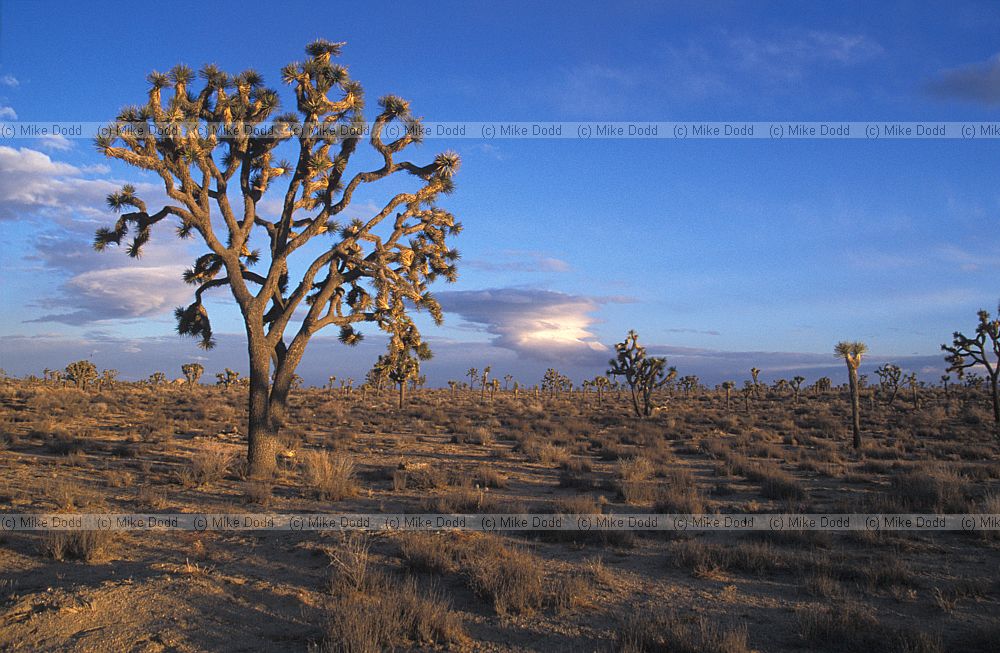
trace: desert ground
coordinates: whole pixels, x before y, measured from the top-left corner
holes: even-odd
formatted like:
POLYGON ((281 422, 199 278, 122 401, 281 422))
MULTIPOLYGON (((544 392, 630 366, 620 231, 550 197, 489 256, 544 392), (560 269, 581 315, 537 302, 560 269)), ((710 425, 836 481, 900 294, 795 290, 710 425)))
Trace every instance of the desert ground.
MULTIPOLYGON (((95 533, 8 532, 0 534, 0 649, 15 651, 385 650, 586 651, 1000 651, 1000 538, 980 533, 864 532, 698 533, 399 533, 167 532, 95 533)), ((1000 512, 1000 455, 985 391, 921 389, 919 409, 901 392, 891 406, 881 397, 863 400, 864 447, 852 450, 847 391, 766 389, 749 400, 706 389, 660 393, 658 414, 642 420, 631 415, 627 398, 611 391, 600 403, 594 393, 498 392, 492 400, 470 389, 416 390, 400 410, 393 394, 315 388, 293 392, 278 473, 269 482, 246 479, 246 390, 128 383, 86 391, 52 382, 5 380, 0 391, 0 505, 4 512, 447 512, 608 512, 1000 512)))

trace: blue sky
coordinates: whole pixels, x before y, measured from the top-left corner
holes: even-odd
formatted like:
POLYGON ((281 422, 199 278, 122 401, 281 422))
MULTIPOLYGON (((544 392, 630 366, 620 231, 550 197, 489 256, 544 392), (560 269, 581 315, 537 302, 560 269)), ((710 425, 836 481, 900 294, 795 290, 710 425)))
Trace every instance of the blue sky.
MULTIPOLYGON (((421 145, 419 159, 452 148, 464 157, 456 193, 443 202, 467 227, 456 243, 463 255, 458 284, 437 287, 446 311, 445 327, 423 326, 438 356, 424 367, 434 384, 460 377, 467 367, 490 365, 532 384, 552 365, 579 380, 603 372, 610 346, 632 328, 670 363, 709 382, 744 378, 754 364, 769 378, 843 373, 830 352, 839 339, 863 339, 872 347, 872 363, 891 359, 934 380, 943 366, 938 349, 954 329, 972 330, 978 308, 995 308, 1000 294, 1000 196, 995 177, 1000 156, 996 141, 891 141, 431 140, 421 145)), ((964 2, 955 6, 771 3, 652 4, 436 3, 425 8, 383 4, 239 4, 177 3, 169 10, 124 10, 119 3, 6 2, 0 4, 0 119, 30 121, 111 119, 122 105, 143 101, 149 70, 213 62, 234 73, 252 66, 288 99, 277 72, 316 37, 348 42, 341 59, 372 100, 387 93, 402 95, 426 120, 800 120, 997 121, 1000 104, 1000 5, 964 2)), ((135 378, 205 356, 207 369, 244 368, 239 318, 220 293, 211 306, 221 346, 209 354, 173 334, 172 309, 191 297, 176 273, 199 251, 160 229, 146 257, 136 265, 118 253, 97 254, 88 248, 93 230, 111 220, 102 197, 127 180, 155 192, 155 179, 102 159, 86 140, 16 140, 0 142, 0 219, 9 243, 0 255, 6 311, 0 319, 0 367, 20 375, 85 357, 135 378)), ((301 370, 309 382, 331 375, 360 377, 380 351, 378 337, 355 351, 320 339, 301 370)), ((374 210, 387 191, 360 197, 356 211, 374 210)))

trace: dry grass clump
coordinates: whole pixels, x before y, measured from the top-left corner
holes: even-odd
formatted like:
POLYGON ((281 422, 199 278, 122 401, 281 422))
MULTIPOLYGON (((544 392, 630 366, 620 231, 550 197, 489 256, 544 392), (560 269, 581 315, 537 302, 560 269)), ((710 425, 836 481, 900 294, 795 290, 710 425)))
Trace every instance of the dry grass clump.
POLYGON ((657 488, 652 479, 654 468, 648 459, 637 456, 618 460, 618 475, 617 488, 620 496, 626 503, 633 504, 650 502, 656 497, 657 488))
POLYGON ((483 598, 490 601, 498 614, 513 614, 530 613, 542 606, 546 596, 544 582, 544 566, 542 560, 525 549, 505 545, 498 537, 484 537, 466 550, 463 555, 462 564, 470 588, 483 598))
POLYGON ((892 476, 890 489, 884 498, 888 508, 898 512, 910 511, 928 513, 959 513, 970 512, 969 490, 968 481, 960 476, 954 469, 940 465, 928 465, 892 476))
POLYGON ((921 632, 896 629, 881 624, 871 611, 856 602, 849 601, 822 608, 812 606, 797 610, 799 622, 799 634, 808 645, 818 650, 848 653, 867 653, 871 651, 884 651, 888 653, 939 653, 944 650, 939 641, 921 632))
POLYGON ((467 637, 460 617, 450 609, 450 604, 436 587, 422 592, 412 577, 404 580, 380 576, 372 579, 362 591, 349 591, 333 599, 329 607, 324 640, 317 650, 324 652, 351 653, 377 653, 398 648, 409 649, 430 646, 456 646, 465 642, 467 637))
POLYGON ((666 473, 664 482, 658 487, 654 508, 655 512, 669 514, 701 514, 705 512, 705 499, 700 493, 693 475, 688 470, 679 468, 671 470, 666 473))
POLYGON ((317 498, 321 500, 336 501, 354 495, 357 489, 354 480, 354 462, 350 456, 321 451, 308 451, 303 457, 303 472, 305 484, 314 492, 317 498))
POLYGON ((230 451, 218 448, 210 448, 196 452, 187 466, 178 471, 178 479, 183 487, 203 487, 222 480, 229 472, 234 460, 234 454, 230 451))
POLYGON ((57 561, 72 560, 78 560, 89 563, 103 562, 111 557, 114 541, 114 535, 111 531, 93 530, 61 530, 47 532, 42 541, 42 554, 57 561))
POLYGON ((624 653, 662 652, 679 653, 750 653, 747 630, 744 625, 728 630, 702 616, 682 617, 671 611, 648 608, 628 615, 619 628, 615 650, 624 653))
POLYGON ((425 531, 404 532, 398 542, 399 550, 399 555, 405 566, 412 571, 436 574, 445 574, 453 572, 457 567, 456 548, 450 543, 445 534, 425 531))

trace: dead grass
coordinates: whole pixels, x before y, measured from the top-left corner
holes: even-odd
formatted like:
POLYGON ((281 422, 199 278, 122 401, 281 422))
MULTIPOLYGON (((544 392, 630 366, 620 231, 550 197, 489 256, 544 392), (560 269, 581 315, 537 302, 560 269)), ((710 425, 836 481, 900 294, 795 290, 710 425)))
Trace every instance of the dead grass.
POLYGON ((354 461, 349 455, 322 451, 309 451, 303 455, 303 481, 319 500, 336 501, 355 495, 357 489, 354 479, 354 461))

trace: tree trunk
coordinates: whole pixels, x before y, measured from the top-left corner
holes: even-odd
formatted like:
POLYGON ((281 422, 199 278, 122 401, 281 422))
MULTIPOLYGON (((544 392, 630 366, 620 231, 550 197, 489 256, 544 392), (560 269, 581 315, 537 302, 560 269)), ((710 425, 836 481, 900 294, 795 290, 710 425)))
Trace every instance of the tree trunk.
POLYGON ((250 344, 250 379, 248 417, 248 459, 250 475, 254 478, 266 478, 272 475, 276 466, 276 458, 278 447, 277 433, 272 422, 270 412, 269 381, 269 357, 263 348, 256 348, 250 344))
POLYGON ((851 398, 852 416, 853 442, 853 446, 856 450, 861 448, 860 417, 860 401, 857 374, 857 368, 849 365, 849 381, 851 398))
POLYGON ((401 410, 404 404, 405 388, 405 381, 398 383, 398 406, 401 410))
POLYGON ((1000 374, 995 374, 990 377, 991 390, 994 418, 994 426, 996 437, 1000 440, 1000 394, 998 394, 998 381, 1000 381, 1000 374))

